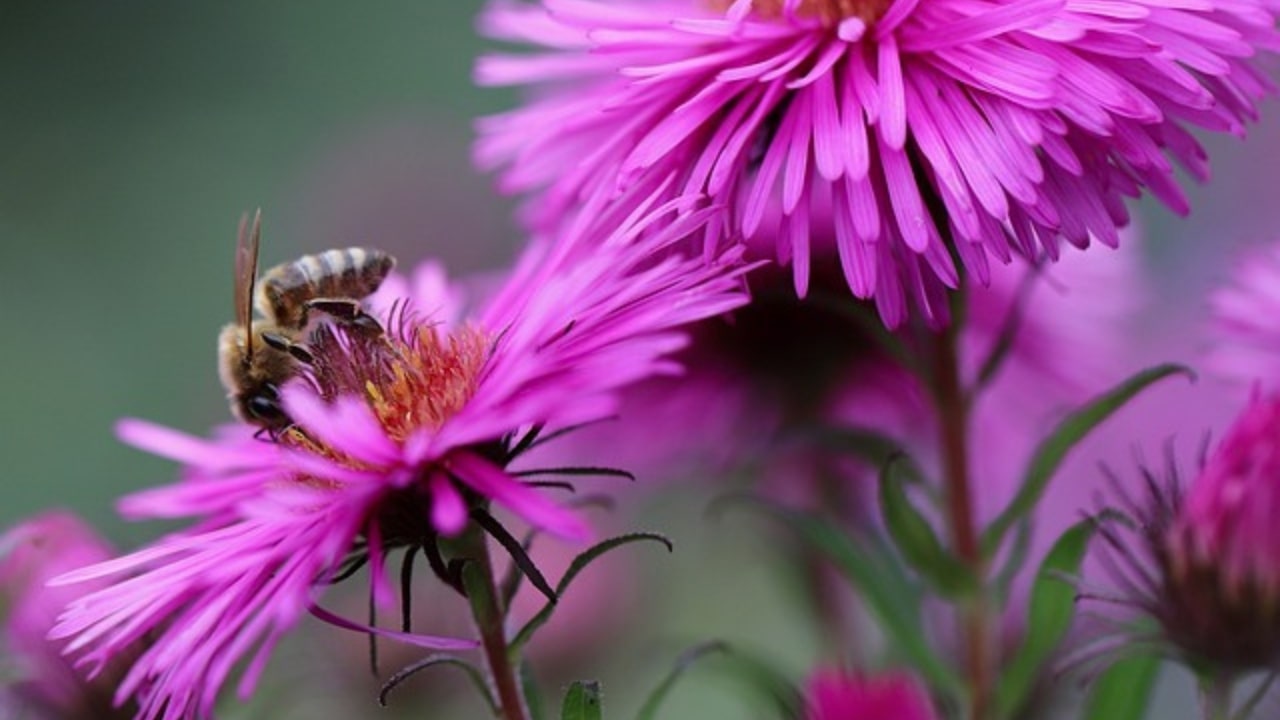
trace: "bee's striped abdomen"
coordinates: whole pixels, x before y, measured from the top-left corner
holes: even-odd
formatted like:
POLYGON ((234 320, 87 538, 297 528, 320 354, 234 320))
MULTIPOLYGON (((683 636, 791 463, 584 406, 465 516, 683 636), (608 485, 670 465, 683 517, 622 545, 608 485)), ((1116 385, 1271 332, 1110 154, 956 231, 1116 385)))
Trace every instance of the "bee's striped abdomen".
POLYGON ((361 299, 376 291, 394 265, 394 258, 378 250, 354 247, 328 250, 279 265, 265 272, 260 281, 257 303, 258 311, 280 326, 300 329, 306 322, 307 302, 318 298, 341 299, 361 299))

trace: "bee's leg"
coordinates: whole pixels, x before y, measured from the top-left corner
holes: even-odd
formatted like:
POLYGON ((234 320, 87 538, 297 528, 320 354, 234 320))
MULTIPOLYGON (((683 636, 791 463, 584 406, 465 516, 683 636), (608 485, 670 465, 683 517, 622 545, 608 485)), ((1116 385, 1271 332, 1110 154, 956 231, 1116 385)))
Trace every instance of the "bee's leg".
POLYGON ((348 326, 359 328, 377 334, 381 334, 383 330, 380 324, 375 318, 364 310, 358 300, 347 298, 315 298, 306 302, 307 309, 321 312, 348 326))
POLYGON ((270 347, 279 351, 288 353, 297 360, 306 364, 312 364, 315 359, 307 347, 280 334, 263 332, 260 338, 270 347))
POLYGON ((295 423, 291 421, 288 424, 281 428, 274 428, 268 429, 269 434, 273 442, 278 442, 280 438, 299 426, 295 423))

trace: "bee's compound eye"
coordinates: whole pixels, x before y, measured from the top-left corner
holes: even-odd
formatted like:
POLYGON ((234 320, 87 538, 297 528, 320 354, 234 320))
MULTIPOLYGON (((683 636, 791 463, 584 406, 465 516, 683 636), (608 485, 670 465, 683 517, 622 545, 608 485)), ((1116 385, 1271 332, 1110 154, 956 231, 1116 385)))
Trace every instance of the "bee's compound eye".
POLYGON ((255 395, 247 400, 246 408, 251 416, 258 420, 266 422, 274 422, 282 420, 285 416, 278 400, 262 395, 255 395))

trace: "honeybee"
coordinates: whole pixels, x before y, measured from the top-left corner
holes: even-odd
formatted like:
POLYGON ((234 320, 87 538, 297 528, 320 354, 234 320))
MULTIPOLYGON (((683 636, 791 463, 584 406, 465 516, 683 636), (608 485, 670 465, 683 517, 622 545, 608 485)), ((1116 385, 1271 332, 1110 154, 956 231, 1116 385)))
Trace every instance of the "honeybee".
POLYGON ((381 332, 378 323, 362 309, 360 301, 375 291, 395 265, 394 258, 381 251, 356 247, 329 250, 283 263, 266 271, 255 283, 261 228, 261 211, 256 212, 250 229, 247 213, 241 218, 237 243, 234 284, 235 322, 225 326, 218 337, 219 375, 229 397, 232 414, 271 433, 287 428, 291 422, 281 404, 280 389, 303 365, 311 363, 312 357, 305 343, 315 311, 331 317, 336 322, 381 332), (253 318, 254 308, 262 318, 253 318))

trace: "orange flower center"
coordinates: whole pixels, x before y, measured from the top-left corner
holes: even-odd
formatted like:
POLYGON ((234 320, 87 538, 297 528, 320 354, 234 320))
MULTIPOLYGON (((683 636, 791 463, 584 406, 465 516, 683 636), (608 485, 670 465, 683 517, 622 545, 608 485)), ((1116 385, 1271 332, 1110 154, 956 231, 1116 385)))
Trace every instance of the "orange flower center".
MULTIPOLYGON (((328 327, 319 328, 310 339, 309 347, 315 360, 310 369, 310 380, 326 400, 355 396, 365 400, 390 439, 400 442, 418 430, 438 428, 465 405, 473 395, 490 346, 488 335, 468 326, 447 334, 428 324, 411 324, 406 321, 379 334, 360 330, 336 331, 328 327)), ((332 458, 334 452, 296 428, 285 434, 284 440, 332 458)))
MULTIPOLYGON (((882 16, 892 0, 799 0, 795 12, 797 16, 816 18, 825 26, 834 26, 846 19, 856 17, 861 19, 869 25, 882 16)), ((752 4, 753 10, 757 16, 771 19, 783 16, 788 0, 754 0, 752 4)), ((732 0, 709 0, 713 9, 724 11, 732 4, 732 0)))

